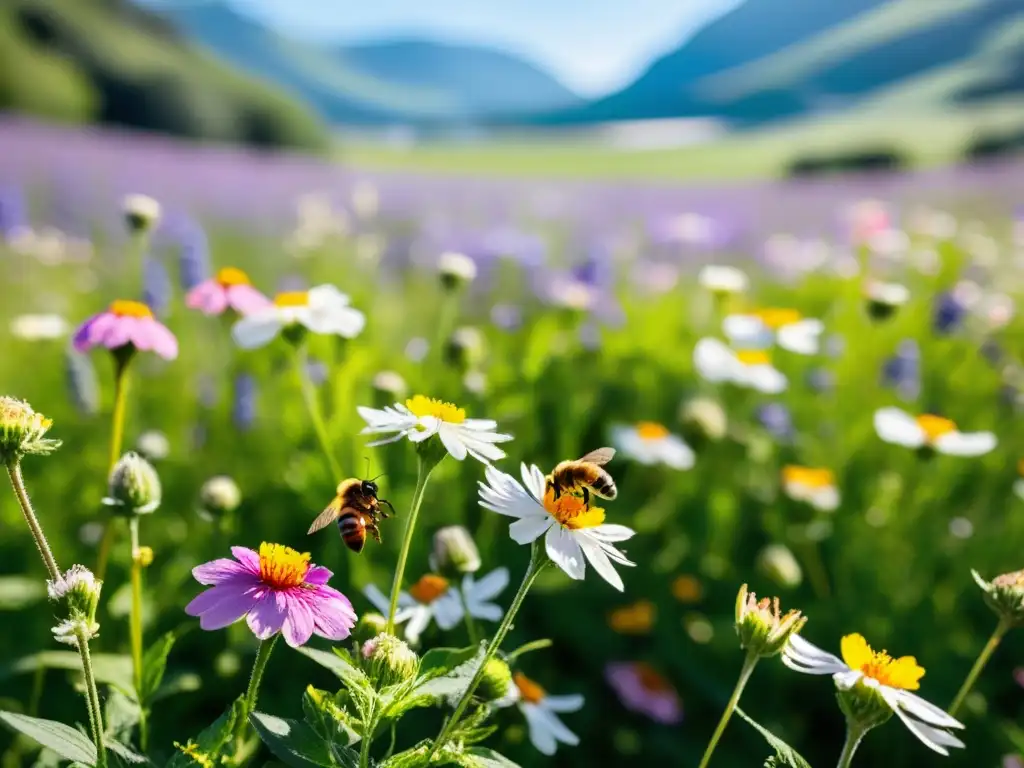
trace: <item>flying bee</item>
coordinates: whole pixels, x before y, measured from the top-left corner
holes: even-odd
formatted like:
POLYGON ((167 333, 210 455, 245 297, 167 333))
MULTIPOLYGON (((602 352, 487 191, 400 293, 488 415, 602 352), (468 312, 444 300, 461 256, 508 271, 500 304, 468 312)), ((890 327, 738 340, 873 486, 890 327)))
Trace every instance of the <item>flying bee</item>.
POLYGON ((617 497, 617 488, 611 475, 603 467, 616 455, 613 448, 605 447, 593 451, 576 460, 560 462, 546 479, 547 487, 553 490, 555 499, 564 493, 580 490, 585 504, 589 502, 589 494, 611 500, 617 497))
POLYGON ((363 480, 356 478, 349 478, 338 485, 335 497, 312 523, 307 534, 312 534, 336 521, 342 539, 348 548, 357 553, 361 552, 366 542, 367 533, 371 534, 377 543, 381 542, 378 522, 389 517, 381 505, 386 505, 394 515, 394 508, 388 500, 378 498, 379 488, 374 480, 363 480))

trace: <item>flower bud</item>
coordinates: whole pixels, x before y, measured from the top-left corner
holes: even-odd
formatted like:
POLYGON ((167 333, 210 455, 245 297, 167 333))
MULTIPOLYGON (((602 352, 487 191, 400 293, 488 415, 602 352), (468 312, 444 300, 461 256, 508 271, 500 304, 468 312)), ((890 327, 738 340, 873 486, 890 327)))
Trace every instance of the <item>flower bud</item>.
POLYGON ((154 553, 152 548, 148 546, 141 546, 133 555, 133 561, 141 567, 144 568, 148 567, 152 564, 154 557, 154 553))
POLYGON ((475 370, 483 360, 485 352, 485 343, 484 336, 478 328, 470 326, 465 326, 456 329, 448 340, 444 349, 445 358, 448 363, 461 371, 475 370))
POLYGON ((102 582, 95 579, 94 573, 82 565, 75 565, 56 581, 47 581, 47 590, 50 600, 65 602, 68 609, 68 615, 73 619, 84 619, 90 621, 94 621, 102 587, 102 582))
POLYGON ((1003 620, 1013 625, 1019 625, 1024 624, 1024 570, 1009 573, 998 576, 990 582, 986 582, 976 571, 972 570, 972 575, 985 594, 985 601, 994 612, 1003 620))
POLYGON ((165 459, 170 453, 170 442, 165 434, 157 430, 148 430, 137 437, 135 446, 138 453, 148 461, 155 462, 165 459))
POLYGON ((215 519, 234 512, 241 503, 241 492, 237 484, 231 477, 223 475, 217 475, 206 480, 200 490, 200 510, 210 517, 215 519))
POLYGON ((875 320, 884 320, 890 317, 909 300, 910 296, 909 290, 903 285, 896 283, 889 283, 872 280, 865 287, 865 296, 867 304, 867 310, 870 317, 875 320))
POLYGON ((481 566, 480 553, 469 531, 464 526, 454 525, 440 528, 435 533, 433 539, 433 550, 430 560, 432 570, 450 579, 466 573, 475 573, 481 566))
POLYGON ((513 680, 513 676, 508 664, 502 659, 496 656, 490 659, 484 667, 483 675, 475 692, 476 697, 488 703, 493 703, 497 706, 507 706, 519 698, 519 691, 513 680))
POLYGON ((699 446, 709 441, 715 442, 724 438, 727 432, 728 422, 727 416, 721 405, 715 400, 705 397, 698 397, 686 401, 681 405, 679 417, 683 428, 683 437, 693 445, 699 446))
POLYGON ((130 452, 122 456, 111 472, 108 483, 108 497, 103 500, 105 504, 118 508, 118 513, 128 516, 147 514, 156 510, 161 503, 162 493, 159 477, 152 465, 136 453, 130 452))
POLYGON ((147 232, 153 229, 159 221, 161 213, 161 206, 156 200, 148 196, 139 194, 132 194, 123 198, 122 209, 128 229, 132 233, 139 234, 147 232))
POLYGON ((419 663, 418 657, 405 642, 390 634, 382 633, 362 645, 362 655, 370 664, 369 674, 372 680, 381 687, 385 687, 410 680, 417 674, 419 663))
POLYGON ((793 554, 786 546, 779 544, 769 544, 762 549, 756 558, 756 566, 760 573, 783 588, 792 589, 800 585, 803 577, 801 566, 793 554))
POLYGON ((51 631, 56 641, 77 648, 79 647, 78 634, 82 634, 87 642, 99 635, 100 626, 96 621, 85 618, 67 619, 52 627, 51 631))
POLYGON ((791 636, 799 632, 807 621, 799 611, 791 610, 782 616, 778 598, 757 600, 756 595, 749 592, 746 583, 740 587, 736 602, 735 625, 742 648, 761 657, 768 657, 776 655, 784 649, 791 636))
POLYGON ((442 286, 447 290, 453 290, 473 281, 477 275, 477 266, 473 259, 461 253, 448 251, 441 254, 437 266, 442 286))
POLYGON ((893 709, 882 697, 877 686, 866 685, 863 678, 859 678, 853 686, 845 687, 836 681, 838 703, 848 722, 851 726, 863 731, 883 724, 893 715, 893 709))
POLYGON ((0 396, 0 461, 7 464, 17 462, 25 454, 47 455, 61 445, 61 441, 43 438, 53 421, 34 411, 28 403, 8 396, 0 396))
POLYGON ((366 643, 386 631, 387 625, 387 619, 379 613, 371 612, 361 614, 352 633, 353 639, 357 642, 362 643, 366 643))
POLYGON ((402 401, 407 397, 408 387, 403 377, 395 371, 385 370, 377 373, 372 380, 372 386, 375 394, 379 396, 377 401, 389 404, 398 401, 402 401))

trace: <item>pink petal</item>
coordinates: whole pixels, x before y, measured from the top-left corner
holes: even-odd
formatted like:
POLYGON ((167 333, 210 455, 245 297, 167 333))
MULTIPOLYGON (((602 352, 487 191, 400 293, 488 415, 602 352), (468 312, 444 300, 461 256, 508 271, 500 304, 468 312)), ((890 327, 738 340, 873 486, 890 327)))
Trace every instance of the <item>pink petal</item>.
POLYGON ((225 293, 227 302, 238 312, 244 316, 267 308, 273 304, 266 296, 251 286, 247 285, 236 285, 228 288, 225 293))
POLYGON ((96 341, 109 349, 116 349, 132 342, 138 320, 132 317, 110 315, 112 321, 107 325, 103 325, 101 336, 96 341))
POLYGON ((197 617, 208 610, 227 597, 238 594, 243 591, 237 587, 229 585, 215 586, 200 593, 185 607, 185 612, 191 616, 197 617))
POLYGON ((192 571, 194 578, 203 585, 214 585, 224 582, 235 581, 240 577, 244 577, 251 583, 255 576, 250 568, 239 562, 226 558, 221 558, 195 567, 192 571))
POLYGON ((200 627, 205 630, 215 630, 228 626, 241 618, 254 607, 263 594, 263 590, 259 588, 241 589, 226 585, 216 588, 222 591, 223 597, 211 605, 204 603, 200 604, 205 608, 200 615, 200 627))
POLYGON ((335 596, 323 594, 323 590, 318 590, 313 596, 310 607, 314 617, 316 634, 330 640, 339 641, 347 638, 355 625, 357 618, 349 600, 339 593, 335 596))
POLYGON ((334 573, 325 567, 313 565, 309 569, 304 580, 306 584, 321 585, 325 585, 334 573))
POLYGON ((178 356, 178 342, 172 333, 158 321, 152 318, 145 318, 137 321, 133 330, 131 340, 139 350, 151 350, 165 359, 172 360, 178 356))
POLYGON ((238 546, 233 546, 231 550, 232 555, 240 562, 246 566, 249 570, 256 574, 261 573, 260 560, 257 552, 249 548, 238 546))
POLYGON ((315 627, 314 616, 300 589, 278 592, 278 599, 284 598, 287 603, 287 614, 283 626, 283 635, 288 645, 295 648, 300 647, 310 640, 315 627))
POLYGON ((185 300, 188 307, 194 309, 198 309, 209 315, 219 315, 228 307, 228 292, 215 280, 211 279, 203 282, 196 286, 187 294, 185 300))
POLYGON ((250 629, 258 639, 265 640, 280 631, 287 616, 286 603, 277 599, 278 594, 268 589, 261 599, 250 611, 247 618, 247 622, 250 629))
POLYGON ((96 344, 104 326, 108 327, 113 320, 113 315, 106 313, 100 313, 89 318, 77 329, 73 338, 73 344, 75 349, 80 352, 84 352, 96 344))

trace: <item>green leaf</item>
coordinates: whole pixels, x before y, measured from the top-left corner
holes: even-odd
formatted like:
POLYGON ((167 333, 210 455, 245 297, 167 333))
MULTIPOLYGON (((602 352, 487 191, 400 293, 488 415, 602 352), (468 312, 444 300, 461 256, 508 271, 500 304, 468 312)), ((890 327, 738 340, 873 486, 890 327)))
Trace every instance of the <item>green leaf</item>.
POLYGON ((171 672, 164 680, 162 684, 152 696, 150 704, 181 693, 193 692, 201 689, 203 680, 201 676, 193 672, 171 672))
MULTIPOLYGON (((0 680, 10 677, 34 671, 41 667, 67 670, 81 673, 81 657, 76 651, 42 651, 0 666, 0 680)), ((133 693, 131 657, 124 655, 98 653, 92 655, 94 673, 98 682, 112 685, 129 694, 133 693)))
POLYGON ((27 736, 66 759, 92 766, 96 764, 97 756, 96 748, 88 737, 72 727, 56 721, 42 719, 11 712, 0 712, 0 720, 10 728, 27 736))
POLYGON ((352 703, 358 712, 360 719, 365 719, 369 705, 376 698, 376 692, 368 678, 359 668, 355 666, 347 653, 341 649, 335 649, 335 653, 329 653, 309 648, 303 647, 296 650, 332 672, 342 681, 349 693, 352 703))
POLYGON ((316 734, 306 723, 279 718, 263 713, 252 713, 250 720, 262 740, 274 756, 293 768, 354 768, 358 763, 358 754, 347 747, 331 744, 316 734))
POLYGON ((195 740, 190 739, 187 745, 176 744, 178 750, 167 764, 167 768, 185 768, 202 763, 185 752, 185 748, 191 748, 205 759, 212 760, 216 765, 221 755, 232 742, 236 728, 242 715, 244 704, 244 696, 239 696, 225 712, 213 723, 201 732, 195 740))
POLYGON ((419 670, 419 680, 425 681, 449 672, 474 657, 480 651, 480 645, 474 645, 463 648, 435 648, 428 651, 422 657, 419 670))
POLYGON ((343 691, 339 697, 309 685, 303 695, 302 704, 306 722, 317 734, 327 741, 350 746, 360 740, 360 736, 355 727, 360 722, 351 716, 337 701, 345 695, 343 691))
POLYGON ((41 579, 21 576, 5 576, 0 578, 0 611, 17 611, 38 603, 46 597, 46 585, 41 579))
POLYGON ((154 695, 159 689, 165 674, 168 656, 178 636, 176 632, 168 632, 151 645, 145 652, 142 663, 142 669, 141 690, 137 692, 139 700, 145 704, 150 702, 154 695))
POLYGON ((435 649, 440 652, 432 658, 433 650, 424 655, 420 674, 404 702, 396 703, 391 713, 395 715, 415 706, 433 706, 443 701, 452 704, 464 694, 482 662, 485 655, 485 644, 481 642, 480 646, 463 649, 435 649))
POLYGON ((108 752, 112 753, 121 763, 128 766, 149 764, 150 762, 148 758, 136 752, 129 747, 117 741, 107 740, 105 742, 108 752))
POLYGON ((134 728, 139 722, 141 713, 138 703, 132 698, 122 693, 117 688, 110 688, 105 703, 104 721, 106 732, 105 737, 109 740, 124 742, 129 740, 134 728))
POLYGON ((785 742, 752 719, 737 707, 734 712, 759 732, 776 752, 776 757, 783 764, 792 768, 811 768, 810 764, 798 753, 785 742))
POLYGON ((517 764, 492 749, 484 747, 470 747, 456 758, 456 763, 464 768, 520 768, 517 764))

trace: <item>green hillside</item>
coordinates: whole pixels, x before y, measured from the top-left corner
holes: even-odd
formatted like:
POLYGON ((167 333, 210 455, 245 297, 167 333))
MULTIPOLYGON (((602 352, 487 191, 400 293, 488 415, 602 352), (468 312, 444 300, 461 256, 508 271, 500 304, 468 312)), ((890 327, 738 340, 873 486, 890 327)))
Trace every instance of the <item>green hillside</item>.
POLYGON ((222 63, 181 38, 171 26, 158 17, 123 0, 1 0, 0 5, 0 108, 68 122, 99 122, 165 132, 189 138, 245 143, 262 146, 319 149, 327 145, 327 132, 306 106, 289 95, 222 63))

